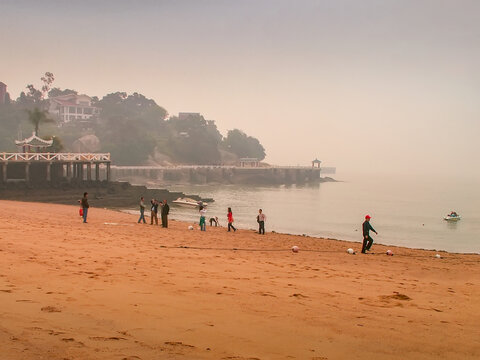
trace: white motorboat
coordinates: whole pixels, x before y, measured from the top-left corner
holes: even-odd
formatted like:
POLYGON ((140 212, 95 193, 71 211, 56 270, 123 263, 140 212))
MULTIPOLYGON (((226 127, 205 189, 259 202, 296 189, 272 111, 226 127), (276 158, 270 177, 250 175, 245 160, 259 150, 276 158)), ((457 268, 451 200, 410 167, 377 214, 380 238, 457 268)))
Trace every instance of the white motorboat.
POLYGON ((201 205, 205 207, 207 204, 193 199, 184 197, 185 198, 179 198, 173 201, 172 203, 177 205, 189 207, 197 207, 201 205))
POLYGON ((451 213, 445 216, 444 219, 444 220, 453 222, 458 221, 461 219, 461 216, 459 215, 455 212, 451 212, 451 213))

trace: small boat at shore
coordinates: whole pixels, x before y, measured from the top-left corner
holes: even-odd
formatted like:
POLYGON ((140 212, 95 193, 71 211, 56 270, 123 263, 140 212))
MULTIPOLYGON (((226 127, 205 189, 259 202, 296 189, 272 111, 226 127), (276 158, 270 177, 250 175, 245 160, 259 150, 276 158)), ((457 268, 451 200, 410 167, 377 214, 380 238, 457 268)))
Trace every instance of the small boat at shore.
POLYGON ((172 203, 178 205, 188 207, 197 207, 201 205, 205 207, 207 204, 201 201, 198 201, 190 198, 184 197, 183 198, 179 198, 173 201, 172 203))
POLYGON ((461 216, 455 212, 452 211, 452 212, 444 217, 444 220, 452 222, 455 222, 461 220, 461 216))

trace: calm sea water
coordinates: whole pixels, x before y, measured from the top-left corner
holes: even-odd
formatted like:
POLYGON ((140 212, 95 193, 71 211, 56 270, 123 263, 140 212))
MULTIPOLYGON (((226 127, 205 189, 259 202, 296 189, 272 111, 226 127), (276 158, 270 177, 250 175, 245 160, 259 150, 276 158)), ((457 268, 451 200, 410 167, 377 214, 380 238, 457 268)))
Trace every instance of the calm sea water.
MULTIPOLYGON (((260 207, 267 216, 266 230, 289 233, 358 241, 362 240, 361 227, 365 214, 370 214, 372 218, 371 223, 380 235, 372 237, 378 243, 418 248, 443 250, 454 252, 480 253, 480 190, 474 181, 446 180, 433 179, 428 180, 392 177, 364 177, 358 176, 340 182, 320 184, 316 186, 286 187, 224 186, 169 186, 168 189, 214 198, 216 201, 208 205, 208 217, 218 216, 221 225, 226 226, 227 207, 232 207, 236 227, 249 229, 257 227, 256 216, 260 207), (463 219, 456 223, 449 223, 442 218, 452 210, 457 211, 463 219)), ((198 212, 193 209, 171 206, 171 218, 195 222, 198 221, 198 212)))

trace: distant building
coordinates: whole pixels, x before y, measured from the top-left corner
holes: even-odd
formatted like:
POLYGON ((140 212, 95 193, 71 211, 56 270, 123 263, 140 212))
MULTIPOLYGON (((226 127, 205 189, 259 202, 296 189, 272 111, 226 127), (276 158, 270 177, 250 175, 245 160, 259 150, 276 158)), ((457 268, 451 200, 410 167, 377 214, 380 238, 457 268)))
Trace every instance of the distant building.
POLYGON ((178 117, 181 120, 188 119, 186 118, 193 117, 199 117, 202 115, 199 113, 183 112, 179 112, 178 117))
POLYGON ((0 82, 0 104, 4 104, 6 102, 6 98, 7 90, 6 92, 7 86, 7 85, 2 82, 0 82))
POLYGON ((242 167, 249 167, 256 168, 260 166, 260 162, 259 159, 255 158, 240 158, 239 161, 239 166, 242 167))
POLYGON ((48 99, 50 100, 49 113, 58 117, 61 123, 67 123, 78 120, 89 120, 94 116, 99 114, 99 108, 92 106, 92 99, 86 95, 69 94, 55 97, 48 99))

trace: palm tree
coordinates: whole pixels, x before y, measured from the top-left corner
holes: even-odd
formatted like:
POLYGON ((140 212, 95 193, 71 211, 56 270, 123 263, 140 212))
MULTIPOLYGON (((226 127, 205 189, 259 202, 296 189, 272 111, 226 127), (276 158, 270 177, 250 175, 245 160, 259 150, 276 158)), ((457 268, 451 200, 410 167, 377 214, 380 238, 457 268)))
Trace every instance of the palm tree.
POLYGON ((45 110, 40 110, 40 109, 36 107, 32 110, 27 110, 29 119, 30 122, 34 125, 35 129, 35 135, 38 136, 38 133, 40 124, 56 122, 54 120, 48 117, 48 112, 45 110))

